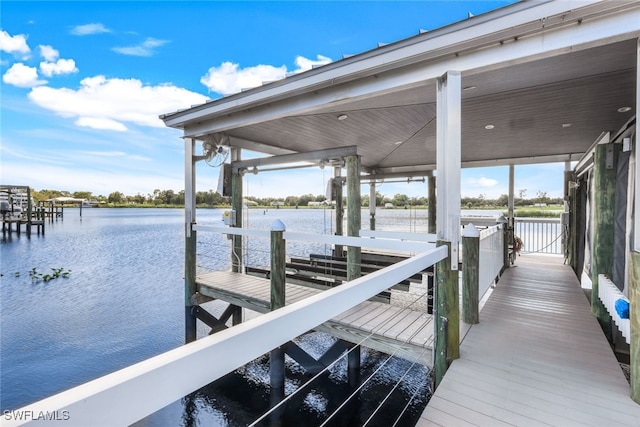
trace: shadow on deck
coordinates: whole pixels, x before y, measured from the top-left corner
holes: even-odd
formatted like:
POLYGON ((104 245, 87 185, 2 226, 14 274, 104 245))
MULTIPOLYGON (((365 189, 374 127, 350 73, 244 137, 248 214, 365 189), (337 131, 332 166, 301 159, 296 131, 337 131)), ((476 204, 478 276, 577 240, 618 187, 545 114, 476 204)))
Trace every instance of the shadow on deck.
POLYGON ((557 256, 527 255, 518 258, 516 266, 507 270, 480 313, 480 323, 472 327, 461 344, 461 357, 453 362, 420 419, 417 426, 492 426, 515 425, 597 426, 610 425, 640 426, 640 406, 631 400, 629 385, 596 319, 592 317, 589 303, 570 267, 562 264, 562 258, 557 256))

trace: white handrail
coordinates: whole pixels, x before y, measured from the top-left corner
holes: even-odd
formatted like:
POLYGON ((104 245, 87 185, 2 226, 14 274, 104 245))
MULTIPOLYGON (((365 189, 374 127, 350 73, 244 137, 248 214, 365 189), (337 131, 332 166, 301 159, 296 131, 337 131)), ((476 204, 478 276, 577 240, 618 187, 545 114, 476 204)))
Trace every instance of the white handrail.
POLYGON ((386 289, 393 284, 429 267, 447 256, 447 246, 441 246, 298 302, 258 317, 241 324, 162 354, 24 407, 12 412, 18 414, 65 414, 52 420, 35 420, 19 421, 14 418, 2 424, 8 427, 21 425, 70 427, 95 425, 126 426, 135 422, 247 363, 276 347, 283 344, 386 289))
MULTIPOLYGON (((412 241, 406 241, 391 239, 375 239, 360 237, 291 232, 285 232, 283 235, 284 239, 289 240, 307 241, 317 243, 332 244, 356 247, 362 247, 393 250, 416 253, 423 252, 434 248, 436 243, 430 243, 417 238, 412 241)), ((212 226, 199 225, 195 224, 192 229, 196 231, 205 231, 216 232, 224 234, 269 238, 270 231, 230 227, 212 226)))
POLYGON ((432 243, 437 241, 437 237, 436 234, 419 233, 411 232, 395 232, 391 231, 369 230, 360 230, 359 234, 362 237, 390 239, 413 241, 431 242, 432 243))
POLYGON ((221 234, 238 235, 251 237, 255 237, 270 238, 270 230, 261 230, 242 228, 237 227, 217 226, 211 226, 194 224, 192 227, 193 230, 198 231, 205 231, 221 233, 221 234))
POLYGON ((329 235, 325 235, 291 232, 284 232, 283 237, 287 240, 293 240, 308 241, 318 243, 334 244, 357 247, 363 247, 392 250, 417 253, 426 251, 435 248, 435 243, 400 241, 402 240, 380 239, 375 239, 349 236, 329 235))

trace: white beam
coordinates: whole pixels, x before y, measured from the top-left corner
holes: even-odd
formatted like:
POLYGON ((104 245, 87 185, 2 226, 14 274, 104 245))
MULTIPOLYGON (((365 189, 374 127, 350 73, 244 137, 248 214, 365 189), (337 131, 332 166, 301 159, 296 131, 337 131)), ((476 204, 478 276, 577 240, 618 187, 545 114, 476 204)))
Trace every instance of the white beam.
POLYGON ((460 215, 461 191, 460 186, 461 164, 461 73, 457 71, 449 71, 438 79, 437 86, 437 213, 436 232, 438 239, 451 242, 451 268, 456 271, 458 267, 458 247, 460 239, 460 215))
POLYGON ((286 164, 301 162, 318 161, 324 160, 328 162, 330 160, 341 159, 347 156, 357 155, 357 146, 343 147, 319 150, 307 152, 271 156, 232 162, 232 166, 234 173, 242 168, 286 164))

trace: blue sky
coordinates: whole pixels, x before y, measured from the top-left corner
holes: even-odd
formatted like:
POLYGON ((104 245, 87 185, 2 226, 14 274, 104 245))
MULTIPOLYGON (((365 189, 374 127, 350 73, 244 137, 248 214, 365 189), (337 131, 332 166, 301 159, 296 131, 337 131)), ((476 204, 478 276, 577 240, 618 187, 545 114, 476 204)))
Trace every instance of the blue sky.
MULTIPOLYGON (((1 106, 0 183, 30 186, 34 188, 92 192, 98 196, 120 191, 128 195, 153 193, 154 189, 183 190, 183 144, 178 131, 165 128, 158 116, 231 93, 323 63, 376 48, 378 42, 392 42, 432 29, 509 4, 509 1, 416 1, 406 2, 362 1, 230 2, 208 1, 184 2, 156 1, 131 2, 49 1, 2 1, 0 6, 1 106)), ((247 177, 246 193, 257 197, 324 193, 329 171, 300 170, 293 172, 276 172, 247 177)), ((539 191, 561 197, 563 164, 516 167, 516 190, 525 189, 531 198, 539 191)), ((496 197, 507 192, 507 168, 463 170, 462 195, 496 197)), ((390 198, 397 192, 419 197, 426 194, 426 184, 386 184, 378 189, 390 198)), ((198 190, 216 189, 217 172, 198 166, 198 190)))

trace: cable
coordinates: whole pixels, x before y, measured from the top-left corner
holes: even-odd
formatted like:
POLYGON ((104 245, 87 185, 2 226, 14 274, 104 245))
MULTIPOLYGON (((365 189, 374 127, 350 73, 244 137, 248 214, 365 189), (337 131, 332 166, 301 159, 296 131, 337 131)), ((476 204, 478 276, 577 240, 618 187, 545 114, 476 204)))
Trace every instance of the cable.
MULTIPOLYGON (((363 427, 367 425, 373 418, 388 399, 398 387, 411 370, 417 363, 414 361, 397 382, 391 390, 380 403, 373 412, 363 425, 363 427)), ((404 409, 400 416, 396 421, 397 422, 404 413, 405 411, 404 409)), ((426 348, 425 351, 421 352, 421 356, 426 353, 426 348)), ((415 397, 415 392, 414 395, 415 397)), ((405 408, 406 410, 406 405, 405 408)))
POLYGON ((565 234, 562 231, 556 238, 547 245, 535 251, 522 251, 523 253, 528 254, 539 253, 541 252, 552 245, 565 234))
MULTIPOLYGON (((314 376, 307 382, 301 386, 264 414, 252 423, 250 427, 255 425, 294 396, 302 391, 318 378, 350 353, 354 347, 344 354, 314 376)), ((394 351, 368 379, 364 381, 360 387, 346 399, 344 403, 331 415, 331 417, 345 405, 368 381, 394 356, 395 356, 400 349, 399 348, 394 351)), ((374 329, 358 343, 355 346, 361 346, 366 340, 370 338, 387 323, 390 322, 400 315, 404 311, 399 311, 384 323, 374 329)), ((428 291, 421 294, 410 304, 405 308, 410 308, 420 300, 428 295, 428 291)), ((414 332, 404 343, 410 342, 422 329, 422 328, 414 332)), ((427 349, 425 348, 421 354, 425 354, 427 349)))

